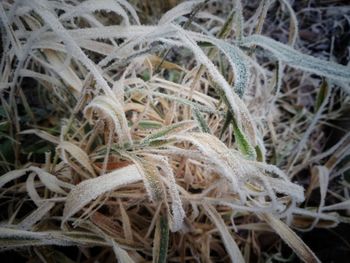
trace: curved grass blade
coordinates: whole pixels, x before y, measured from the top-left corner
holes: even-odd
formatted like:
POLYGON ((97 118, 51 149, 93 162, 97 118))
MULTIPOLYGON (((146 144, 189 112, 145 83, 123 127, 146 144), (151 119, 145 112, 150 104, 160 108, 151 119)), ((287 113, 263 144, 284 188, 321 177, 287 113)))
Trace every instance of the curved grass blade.
POLYGON ((109 191, 114 190, 119 187, 125 186, 132 183, 142 180, 142 176, 136 165, 129 165, 129 166, 119 169, 107 174, 91 179, 86 180, 82 182, 73 188, 67 197, 63 213, 62 224, 70 217, 81 209, 91 201, 95 199, 99 196, 109 191))
MULTIPOLYGON (((333 80, 349 82, 350 80, 350 68, 346 66, 323 60, 301 53, 286 45, 276 41, 270 38, 260 35, 253 35, 245 38, 241 43, 244 46, 250 46, 255 45, 260 46, 265 49, 273 53, 276 58, 295 68, 304 70, 315 74, 333 79, 333 80)), ((346 92, 350 93, 350 88, 347 88, 346 92)))
POLYGON ((243 263, 245 262, 241 252, 237 244, 230 233, 224 221, 216 210, 211 205, 207 204, 203 204, 203 209, 204 207, 205 211, 216 226, 222 238, 222 240, 225 246, 226 250, 230 257, 232 262, 239 263, 243 263))
POLYGON ((59 150, 60 148, 62 152, 62 157, 67 160, 66 155, 66 151, 86 169, 91 175, 95 175, 95 173, 88 156, 81 148, 76 145, 72 143, 67 141, 62 141, 58 146, 59 150))
POLYGON ((261 214, 261 216, 271 227, 293 250, 303 262, 308 263, 317 263, 321 262, 317 257, 305 243, 301 240, 299 236, 294 232, 284 223, 279 219, 273 216, 272 214, 264 213, 265 214, 261 214))

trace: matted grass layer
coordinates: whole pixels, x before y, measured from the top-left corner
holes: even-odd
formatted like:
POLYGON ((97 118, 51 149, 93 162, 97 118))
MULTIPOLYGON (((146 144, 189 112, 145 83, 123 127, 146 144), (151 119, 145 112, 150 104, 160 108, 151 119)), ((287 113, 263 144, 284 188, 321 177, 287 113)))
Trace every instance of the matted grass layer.
MULTIPOLYGON (((349 221, 349 160, 350 140, 348 115, 349 109, 350 76, 348 40, 350 8, 338 1, 326 7, 285 0, 239 1, 197 1, 56 0, 0 1, 1 44, 0 119, 0 203, 1 207, 0 242, 1 252, 34 261, 52 262, 282 262, 293 262, 297 258, 305 262, 320 262, 318 257, 301 238, 302 234, 318 228, 330 229, 349 221)), ((339 237, 349 250, 349 242, 339 237)))

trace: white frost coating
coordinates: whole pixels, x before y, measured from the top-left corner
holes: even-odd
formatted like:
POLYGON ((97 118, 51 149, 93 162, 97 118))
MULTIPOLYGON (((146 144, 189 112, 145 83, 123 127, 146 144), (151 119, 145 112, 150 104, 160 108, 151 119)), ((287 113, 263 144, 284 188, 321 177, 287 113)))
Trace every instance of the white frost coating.
POLYGON ((244 29, 244 23, 243 10, 241 0, 236 0, 234 1, 236 12, 235 16, 236 18, 236 25, 237 29, 236 30, 237 40, 242 40, 244 36, 243 37, 244 29))
POLYGON ((228 161, 229 156, 226 150, 226 146, 222 148, 222 142, 215 137, 211 135, 202 133, 186 133, 188 134, 170 136, 169 139, 174 138, 177 140, 190 142, 196 146, 206 157, 210 158, 211 162, 215 164, 219 169, 221 173, 230 183, 233 191, 239 194, 241 200, 243 203, 246 199, 246 195, 241 189, 239 183, 238 178, 242 173, 241 169, 246 170, 244 166, 230 166, 229 159, 228 161), (216 144, 216 147, 213 145, 216 144))
MULTIPOLYGON (((179 31, 177 37, 183 41, 184 45, 190 49, 194 54, 199 62, 205 66, 215 82, 219 84, 224 91, 228 100, 233 111, 238 113, 239 109, 235 100, 238 96, 233 93, 229 85, 222 75, 221 75, 212 62, 198 46, 186 33, 184 30, 180 30, 178 27, 179 31)), ((241 123, 240 115, 238 115, 237 118, 237 123, 241 123)))
MULTIPOLYGON (((70 63, 70 59, 67 59, 64 63, 63 57, 59 54, 58 53, 48 49, 51 46, 47 45, 46 44, 44 53, 47 58, 48 62, 42 65, 48 66, 59 76, 71 87, 78 93, 80 93, 83 85, 82 82, 71 67, 66 63, 70 63)), ((70 56, 68 54, 67 58, 70 56)))
MULTIPOLYGON (((177 36, 183 41, 185 46, 192 50, 198 61, 202 64, 207 68, 209 73, 212 77, 214 82, 216 82, 224 91, 231 108, 235 115, 238 127, 242 129, 242 122, 249 133, 249 138, 251 141, 252 145, 256 146, 256 135, 255 126, 253 122, 249 112, 245 104, 231 88, 230 86, 224 78, 218 71, 215 66, 212 62, 204 53, 185 31, 178 27, 173 26, 179 30, 177 36)), ((214 41, 210 38, 203 37, 202 39, 214 41)), ((225 52, 228 53, 227 46, 225 47, 225 52)), ((197 36, 197 41, 200 41, 200 37, 197 36)), ((237 52, 231 52, 230 53, 237 55, 237 52)), ((216 44, 221 44, 217 40, 216 44)), ((241 64, 240 70, 244 66, 241 64)), ((245 74, 248 74, 248 71, 245 71, 245 74)), ((241 71, 244 72, 244 70, 241 71)))
MULTIPOLYGON (((125 26, 115 25, 113 26, 106 26, 101 28, 95 27, 91 28, 87 28, 67 30, 66 31, 71 37, 77 41, 80 39, 98 39, 119 38, 132 38, 140 36, 140 35, 149 34, 162 28, 158 26, 131 26, 127 27, 125 26)), ((44 36, 47 37, 52 37, 52 33, 45 33, 44 36)))
POLYGON ((34 180, 35 178, 35 174, 33 173, 31 173, 28 177, 26 181, 26 187, 27 193, 30 198, 35 204, 35 205, 39 207, 42 203, 42 200, 37 191, 35 188, 35 184, 34 180))
POLYGON ((125 117, 123 108, 121 104, 117 100, 112 97, 104 96, 96 96, 90 103, 90 104, 85 107, 84 112, 85 117, 92 123, 93 112, 98 110, 101 114, 100 118, 111 120, 114 125, 115 130, 116 134, 120 137, 119 140, 120 143, 124 143, 132 140, 131 137, 128 126, 125 127, 125 122, 124 124, 123 118, 125 117))
POLYGON ((271 186, 275 191, 276 192, 285 194, 295 198, 294 199, 298 202, 301 202, 305 200, 303 191, 304 193, 303 187, 300 186, 296 184, 286 181, 282 181, 282 180, 270 177, 266 177, 268 181, 271 186))
POLYGON ((290 3, 286 0, 278 0, 286 6, 290 15, 290 18, 291 22, 290 22, 294 29, 292 30, 294 31, 291 39, 289 39, 290 45, 293 47, 297 39, 299 31, 298 24, 298 20, 294 11, 290 3))
POLYGON ((320 189, 320 200, 317 215, 314 220, 312 224, 309 226, 307 230, 311 230, 316 226, 320 219, 321 214, 326 201, 326 198, 328 190, 330 170, 325 166, 318 165, 320 166, 314 166, 313 171, 314 175, 318 176, 320 189))
POLYGON ((50 190, 53 192, 59 193, 65 195, 66 195, 66 192, 62 190, 60 186, 66 186, 61 184, 65 182, 63 182, 57 179, 57 177, 39 168, 35 167, 30 167, 29 169, 37 174, 40 179, 45 186, 50 190))
POLYGON ((115 0, 120 4, 129 11, 132 17, 133 17, 137 24, 140 24, 140 21, 138 16, 134 8, 128 1, 124 0, 115 0))
POLYGON ((28 216, 19 223, 18 226, 19 229, 28 230, 37 222, 39 221, 52 209, 55 204, 54 202, 48 202, 46 201, 41 205, 34 211, 28 216))
POLYGON ((346 210, 350 209, 350 200, 345 200, 347 201, 341 202, 337 204, 326 206, 325 205, 322 209, 322 211, 339 210, 346 210))
POLYGON ((184 15, 191 13, 195 5, 202 3, 205 0, 195 0, 193 1, 186 1, 177 5, 177 6, 171 9, 162 16, 158 23, 160 25, 170 23, 174 20, 184 15))
POLYGON ((286 174, 276 166, 260 162, 252 161, 251 160, 251 164, 258 168, 262 174, 268 172, 276 175, 280 178, 267 177, 268 182, 275 191, 276 192, 285 194, 290 196, 294 198, 297 202, 301 202, 305 199, 304 195, 304 191, 303 187, 300 186, 291 182, 286 174))
POLYGON ((66 151, 80 163, 91 175, 95 175, 95 173, 88 156, 85 151, 84 152, 81 148, 74 144, 70 142, 66 141, 62 141, 58 146, 61 150, 61 156, 64 161, 68 164, 68 160, 66 156, 66 151))
MULTIPOLYGON (((11 23, 9 20, 3 7, 1 3, 0 6, 0 19, 2 20, 2 24, 6 27, 1 29, 3 30, 1 31, 6 30, 6 34, 14 48, 17 56, 22 57, 23 55, 22 46, 21 48, 20 43, 13 33, 12 30, 11 26, 10 28, 11 23)), ((4 32, 1 34, 4 35, 4 32)), ((6 43, 2 43, 3 45, 6 43)), ((3 54, 5 54, 4 52, 3 54)))
POLYGON ((213 37, 207 37, 203 35, 197 34, 191 34, 194 40, 199 41, 207 41, 213 44, 219 48, 226 56, 234 72, 234 86, 240 97, 242 97, 243 93, 247 88, 249 81, 249 66, 247 62, 248 58, 239 48, 224 41, 213 37))
POLYGON ((0 227, 0 240, 4 240, 0 243, 2 247, 6 247, 6 239, 11 241, 16 240, 16 243, 12 242, 7 247, 18 247, 38 245, 53 245, 68 246, 74 245, 74 242, 63 238, 63 235, 56 231, 48 232, 50 231, 44 232, 35 232, 23 230, 19 230, 10 228, 0 227))
POLYGON ((240 49, 233 45, 229 44, 224 41, 211 37, 196 33, 188 33, 192 38, 197 41, 206 41, 211 43, 224 53, 228 60, 233 70, 234 74, 234 88, 239 96, 235 96, 236 94, 232 92, 228 95, 225 91, 226 96, 233 94, 235 102, 238 106, 240 112, 235 112, 236 116, 241 116, 243 122, 243 126, 245 127, 251 144, 255 146, 257 144, 256 137, 256 128, 251 116, 244 102, 239 98, 243 96, 246 89, 248 88, 250 75, 249 68, 247 61, 250 60, 240 49))
POLYGON ((2 188, 5 184, 22 176, 27 172, 27 169, 22 169, 18 170, 15 170, 8 172, 0 177, 0 188, 2 188))
POLYGON ((115 239, 110 238, 110 242, 112 246, 113 250, 118 261, 118 262, 123 263, 134 263, 135 261, 134 262, 128 254, 127 251, 120 247, 114 240, 115 239))
POLYGON ((183 221, 185 217, 185 211, 184 211, 182 206, 182 202, 180 198, 179 192, 177 188, 175 177, 172 169, 166 157, 154 155, 153 154, 151 158, 155 159, 155 161, 159 163, 159 167, 162 169, 166 176, 169 183, 169 190, 172 202, 171 207, 172 205, 172 211, 173 215, 170 226, 171 230, 171 231, 175 232, 181 229, 183 224, 183 221))
POLYGON ((155 202, 159 202, 165 198, 164 191, 165 189, 160 177, 161 176, 158 170, 158 169, 152 160, 145 158, 139 158, 138 156, 125 154, 126 155, 124 156, 133 161, 135 166, 136 166, 140 173, 142 177, 143 183, 146 190, 148 196, 151 201, 155 202))
POLYGON ((26 172, 31 171, 36 173, 39 177, 43 184, 50 190, 54 192, 62 194, 66 194, 64 190, 60 187, 70 187, 70 184, 64 182, 60 180, 55 176, 45 171, 40 168, 31 166, 33 167, 29 167, 29 168, 11 171, 1 176, 0 177, 0 188, 2 188, 5 184, 22 176, 26 174, 26 172))
POLYGON ((302 202, 304 199, 304 191, 302 187, 291 182, 283 171, 282 171, 275 166, 264 163, 246 160, 238 153, 227 148, 227 146, 215 137, 209 134, 197 133, 187 133, 180 135, 173 135, 168 137, 169 140, 173 138, 177 141, 188 141, 198 148, 198 150, 210 161, 206 165, 214 164, 217 171, 231 183, 231 190, 239 195, 242 203, 245 204, 247 196, 253 197, 256 196, 268 196, 272 201, 272 208, 276 211, 278 211, 285 206, 278 202, 280 202, 276 196, 276 193, 281 193, 290 197, 297 202, 302 202), (254 192, 245 184, 248 182, 252 182, 260 188, 266 192, 254 192), (278 178, 271 177, 266 173, 271 173, 278 176, 278 178))
MULTIPOLYGON (((34 0, 29 2, 29 4, 42 18, 52 29, 56 34, 62 38, 64 42, 67 46, 67 50, 69 51, 71 55, 78 59, 82 63, 89 69, 96 80, 97 84, 102 88, 106 95, 115 99, 117 104, 119 102, 106 81, 103 77, 100 71, 92 61, 87 57, 67 31, 60 22, 50 11, 48 6, 48 2, 41 0, 34 0)), ((123 127, 127 127, 127 121, 125 115, 123 115, 123 127)), ((125 131, 126 135, 129 131, 125 131)), ((132 143, 131 141, 128 142, 132 143)))
MULTIPOLYGON (((271 52, 280 60, 284 62, 293 67, 300 69, 336 80, 350 82, 350 67, 345 66, 334 63, 316 58, 299 52, 286 45, 264 36, 258 35, 253 35, 245 38, 244 39, 241 44, 246 46, 250 46, 255 45, 260 46, 267 50, 271 52)), ((350 93, 350 89, 348 85, 346 92, 350 93)))
POLYGON ((80 210, 87 204, 91 201, 95 199, 99 196, 107 192, 126 185, 142 180, 142 176, 138 169, 137 169, 136 165, 129 165, 129 166, 119 169, 107 174, 91 179, 86 180, 82 182, 73 188, 67 197, 64 209, 63 215, 62 224, 70 217, 80 210))

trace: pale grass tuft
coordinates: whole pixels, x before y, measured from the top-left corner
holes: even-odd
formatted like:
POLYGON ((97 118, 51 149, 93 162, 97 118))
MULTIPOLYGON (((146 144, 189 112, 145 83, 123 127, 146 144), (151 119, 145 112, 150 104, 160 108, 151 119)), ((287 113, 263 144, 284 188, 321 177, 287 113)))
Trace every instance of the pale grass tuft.
POLYGON ((49 262, 54 256, 68 262, 73 260, 55 246, 76 246, 74 259, 107 262, 212 262, 221 261, 244 262, 268 262, 272 260, 288 261, 281 252, 284 241, 303 262, 321 262, 297 234, 319 228, 331 228, 350 221, 346 213, 350 210, 348 173, 349 135, 345 119, 349 104, 350 69, 331 60, 347 60, 346 50, 335 50, 343 41, 338 33, 347 27, 346 11, 333 7, 308 9, 302 1, 236 1, 159 1, 95 0, 75 1, 47 0, 5 0, 0 2, 1 48, 0 73, 0 197, 3 214, 0 230, 0 250, 17 249, 25 259, 49 262), (317 36, 309 44, 305 39, 316 27, 333 36, 331 41, 317 36), (305 18, 314 19, 313 12, 328 18, 305 28, 305 18), (273 246, 269 242, 271 233, 277 233, 281 239, 273 238, 273 246), (335 28, 329 29, 326 25, 329 21, 335 28), (321 54, 315 52, 323 46, 321 54))

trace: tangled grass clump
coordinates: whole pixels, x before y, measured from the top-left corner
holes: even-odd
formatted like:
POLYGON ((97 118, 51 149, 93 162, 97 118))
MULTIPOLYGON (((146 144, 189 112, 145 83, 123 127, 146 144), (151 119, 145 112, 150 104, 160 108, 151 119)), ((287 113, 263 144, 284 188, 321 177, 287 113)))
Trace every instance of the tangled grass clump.
POLYGON ((301 52, 300 22, 289 1, 262 1, 253 8, 243 1, 170 1, 137 2, 122 0, 32 0, 5 0, 0 3, 2 45, 0 93, 1 97, 1 161, 0 192, 1 208, 0 245, 2 251, 17 249, 25 259, 35 257, 48 261, 58 257, 67 262, 74 260, 86 262, 92 257, 94 261, 145 262, 264 262, 283 257, 280 244, 286 243, 303 262, 321 262, 295 231, 301 232, 320 227, 331 228, 350 220, 341 210, 349 209, 347 172, 349 165, 350 136, 345 127, 331 123, 341 117, 349 106, 350 68, 346 66, 301 52), (278 41, 263 33, 264 24, 269 22, 269 9, 277 10, 282 22, 279 29, 286 31, 278 41), (268 253, 259 243, 259 238, 267 232, 274 232, 280 236, 268 253), (326 126, 335 126, 341 137, 334 142, 326 139, 326 126), (63 247, 76 246, 77 252, 71 258, 63 247), (157 17, 163 5, 168 9, 156 21, 146 21, 157 17), (308 100, 303 102, 305 89, 311 90, 308 100), (212 3, 228 7, 218 12, 212 3), (320 197, 316 204, 312 194, 317 190, 320 197))

